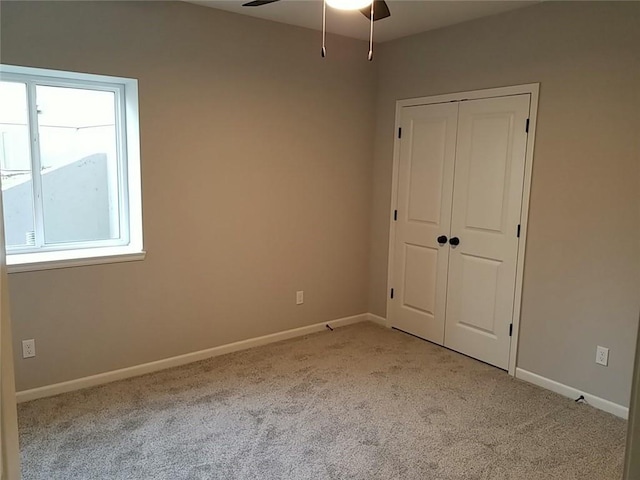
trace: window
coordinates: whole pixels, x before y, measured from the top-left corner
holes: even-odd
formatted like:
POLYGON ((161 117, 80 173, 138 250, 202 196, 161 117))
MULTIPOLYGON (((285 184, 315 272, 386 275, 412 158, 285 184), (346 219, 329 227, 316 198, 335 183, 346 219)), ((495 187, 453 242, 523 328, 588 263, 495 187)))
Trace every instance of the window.
POLYGON ((139 259, 143 258, 137 91, 137 80, 3 65, 0 70, 0 168, 8 271, 17 271, 139 259))

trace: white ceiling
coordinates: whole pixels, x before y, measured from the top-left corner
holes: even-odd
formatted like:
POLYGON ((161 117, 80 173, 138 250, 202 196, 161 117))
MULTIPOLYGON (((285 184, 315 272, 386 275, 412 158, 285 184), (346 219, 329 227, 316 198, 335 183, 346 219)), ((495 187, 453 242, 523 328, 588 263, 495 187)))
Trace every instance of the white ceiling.
MULTIPOLYGON (((374 36, 375 42, 383 42, 425 31, 438 28, 535 4, 542 0, 525 1, 515 0, 484 1, 486 0, 448 1, 416 0, 386 0, 392 16, 375 22, 374 36)), ((322 0, 284 0, 258 7, 241 7, 247 0, 185 0, 192 3, 283 23, 320 30, 322 26, 322 0)), ((327 31, 349 37, 368 40, 369 36, 369 20, 358 11, 340 11, 327 7, 327 31)))

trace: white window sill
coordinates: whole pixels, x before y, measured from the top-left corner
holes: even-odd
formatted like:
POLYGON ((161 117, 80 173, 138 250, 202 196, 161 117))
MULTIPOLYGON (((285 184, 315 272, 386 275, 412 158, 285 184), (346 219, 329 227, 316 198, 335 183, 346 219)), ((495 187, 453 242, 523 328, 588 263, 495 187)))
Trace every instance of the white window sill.
POLYGON ((136 249, 129 247, 111 247, 107 248, 82 249, 51 252, 43 252, 23 254, 9 254, 6 258, 8 274, 15 273, 55 269, 104 264, 128 262, 144 260, 146 253, 144 250, 136 249))

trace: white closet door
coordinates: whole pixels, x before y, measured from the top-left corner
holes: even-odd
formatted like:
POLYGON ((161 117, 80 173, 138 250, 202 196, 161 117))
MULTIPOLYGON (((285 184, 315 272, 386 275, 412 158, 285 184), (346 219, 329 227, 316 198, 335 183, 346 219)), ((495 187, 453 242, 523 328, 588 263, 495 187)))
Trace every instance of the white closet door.
POLYGON ((448 282, 445 346, 501 368, 507 369, 510 349, 510 327, 514 302, 518 241, 517 233, 521 210, 527 133, 526 126, 529 110, 530 94, 461 102, 459 109, 457 144, 448 282), (457 238, 460 244, 454 247, 457 238))
POLYGON ((406 107, 401 110, 401 123, 402 133, 400 144, 397 213, 393 278, 394 297, 390 305, 390 320, 393 327, 439 344, 443 344, 449 248, 446 242, 438 243, 438 237, 448 236, 450 227, 458 107, 458 103, 440 104, 406 107))

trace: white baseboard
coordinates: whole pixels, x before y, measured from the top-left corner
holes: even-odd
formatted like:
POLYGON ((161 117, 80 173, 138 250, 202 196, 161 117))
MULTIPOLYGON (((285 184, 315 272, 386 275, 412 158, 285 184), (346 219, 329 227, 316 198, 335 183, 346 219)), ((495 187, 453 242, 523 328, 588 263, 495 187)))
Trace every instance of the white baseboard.
POLYGON ((187 364, 230 353, 281 341, 314 333, 326 330, 327 324, 335 328, 365 321, 379 322, 380 317, 372 318, 366 313, 324 322, 228 344, 165 359, 85 377, 32 389, 17 392, 16 397, 17 402, 20 403, 82 389, 100 385, 187 364))
POLYGON ((557 382, 520 368, 516 368, 516 378, 531 383, 569 398, 576 399, 583 395, 587 403, 594 407, 607 412, 624 419, 628 419, 629 412, 628 408, 617 404, 610 401, 557 382))
MULTIPOLYGON (((326 330, 327 323, 334 328, 345 326, 365 321, 370 321, 382 326, 389 327, 386 319, 374 314, 366 313, 324 322, 224 345, 152 362, 59 383, 22 391, 16 393, 16 401, 20 403, 100 385, 191 363, 226 354, 306 335, 326 330)), ((519 368, 517 368, 515 377, 573 399, 583 395, 588 403, 594 407, 613 414, 624 419, 628 418, 628 408, 519 368)))
POLYGON ((377 324, 384 327, 389 328, 389 326, 386 319, 380 316, 371 313, 367 313, 367 320, 377 324))

